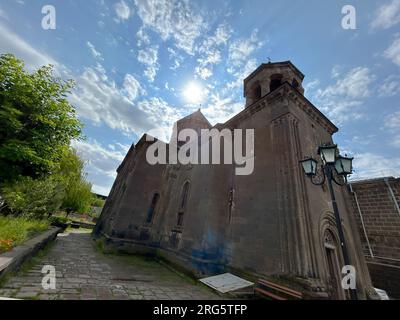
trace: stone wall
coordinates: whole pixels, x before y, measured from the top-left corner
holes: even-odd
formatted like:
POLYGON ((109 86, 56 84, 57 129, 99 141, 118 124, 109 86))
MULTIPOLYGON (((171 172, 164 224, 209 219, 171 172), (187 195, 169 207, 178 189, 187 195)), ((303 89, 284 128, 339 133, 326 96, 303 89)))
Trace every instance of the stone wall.
POLYGON ((392 298, 400 298, 400 213, 399 209, 400 199, 400 179, 391 177, 389 178, 382 178, 353 182, 351 184, 350 194, 352 201, 353 212, 359 227, 363 250, 374 286, 387 291, 392 298))

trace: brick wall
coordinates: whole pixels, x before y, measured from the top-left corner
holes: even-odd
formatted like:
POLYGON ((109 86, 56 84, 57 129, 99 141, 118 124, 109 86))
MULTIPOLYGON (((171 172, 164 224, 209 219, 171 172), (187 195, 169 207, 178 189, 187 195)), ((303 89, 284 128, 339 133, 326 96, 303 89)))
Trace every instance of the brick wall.
POLYGON ((358 223, 364 254, 367 260, 368 266, 374 286, 386 290, 393 297, 400 299, 400 214, 396 206, 395 201, 400 206, 400 179, 391 178, 382 178, 353 182, 351 185, 353 192, 350 190, 354 215, 358 223), (358 204, 361 212, 362 219, 361 219, 356 200, 358 200, 358 204), (390 187, 396 199, 394 200, 390 191, 390 187), (363 230, 362 220, 364 221, 365 231, 363 230))

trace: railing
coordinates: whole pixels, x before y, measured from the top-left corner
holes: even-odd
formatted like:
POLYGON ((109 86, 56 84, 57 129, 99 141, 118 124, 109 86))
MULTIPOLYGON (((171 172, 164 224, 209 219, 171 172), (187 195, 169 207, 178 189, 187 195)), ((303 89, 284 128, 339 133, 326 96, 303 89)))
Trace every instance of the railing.
POLYGON ((303 296, 301 292, 292 289, 263 279, 258 279, 258 287, 253 290, 260 295, 268 298, 274 300, 278 300, 299 299, 303 299, 303 296))

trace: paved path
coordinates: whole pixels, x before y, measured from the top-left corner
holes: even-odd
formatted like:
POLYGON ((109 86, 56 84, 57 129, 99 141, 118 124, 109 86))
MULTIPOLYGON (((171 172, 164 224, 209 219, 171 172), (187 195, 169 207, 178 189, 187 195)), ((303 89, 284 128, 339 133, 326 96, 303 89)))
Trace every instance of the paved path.
POLYGON ((0 287, 0 297, 11 297, 25 299, 80 299, 84 300, 91 299, 220 299, 220 297, 201 285, 181 277, 155 261, 138 256, 104 255, 96 249, 88 233, 72 233, 65 235, 61 234, 43 257, 34 259, 33 265, 22 271, 17 275, 11 278, 0 287), (44 265, 53 265, 56 269, 56 290, 46 290, 42 288, 41 283, 43 275, 41 271, 44 265))

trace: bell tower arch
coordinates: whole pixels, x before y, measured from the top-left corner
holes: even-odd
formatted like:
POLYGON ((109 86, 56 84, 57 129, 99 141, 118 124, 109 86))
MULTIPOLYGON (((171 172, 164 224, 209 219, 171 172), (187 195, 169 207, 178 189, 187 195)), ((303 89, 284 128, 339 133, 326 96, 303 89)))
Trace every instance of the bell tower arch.
POLYGON ((264 96, 280 87, 283 83, 287 82, 302 94, 304 94, 304 88, 302 87, 302 83, 304 76, 289 60, 284 62, 279 62, 273 63, 271 62, 262 64, 244 80, 244 96, 246 99, 246 107, 247 107, 259 100, 264 96))

